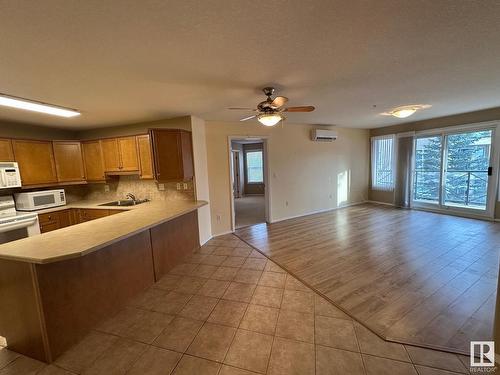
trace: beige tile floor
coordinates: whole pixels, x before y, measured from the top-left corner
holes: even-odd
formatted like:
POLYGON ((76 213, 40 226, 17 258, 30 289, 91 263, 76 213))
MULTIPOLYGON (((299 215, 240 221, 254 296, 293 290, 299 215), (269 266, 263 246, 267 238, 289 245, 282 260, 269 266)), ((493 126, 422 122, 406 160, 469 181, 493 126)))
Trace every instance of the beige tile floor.
POLYGON ((256 251, 231 234, 211 240, 184 263, 178 266, 116 316, 105 322, 50 366, 20 355, 0 346, 0 375, 15 374, 38 374, 45 375, 86 374, 239 375, 261 374, 282 375, 342 375, 347 374, 386 375, 444 375, 468 373, 468 357, 387 342, 351 319, 341 311, 256 251))

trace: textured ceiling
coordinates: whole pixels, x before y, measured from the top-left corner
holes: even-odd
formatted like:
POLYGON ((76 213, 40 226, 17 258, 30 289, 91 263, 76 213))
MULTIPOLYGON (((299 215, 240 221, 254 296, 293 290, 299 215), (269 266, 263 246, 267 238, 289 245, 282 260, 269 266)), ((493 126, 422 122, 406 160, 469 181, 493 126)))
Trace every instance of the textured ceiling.
POLYGON ((184 0, 180 1, 78 0, 17 1, 0 0, 0 92, 79 109, 83 115, 71 120, 0 108, 0 119, 28 122, 77 129, 116 125, 192 114, 208 120, 236 120, 246 114, 227 111, 228 106, 253 106, 264 98, 258 89, 272 83, 280 89, 278 93, 290 98, 290 105, 315 105, 318 110, 309 114, 290 114, 289 121, 370 128, 394 124, 402 121, 378 115, 384 111, 403 104, 430 104, 434 106, 406 120, 412 121, 500 106, 500 2, 496 0, 451 0, 303 1, 184 0))

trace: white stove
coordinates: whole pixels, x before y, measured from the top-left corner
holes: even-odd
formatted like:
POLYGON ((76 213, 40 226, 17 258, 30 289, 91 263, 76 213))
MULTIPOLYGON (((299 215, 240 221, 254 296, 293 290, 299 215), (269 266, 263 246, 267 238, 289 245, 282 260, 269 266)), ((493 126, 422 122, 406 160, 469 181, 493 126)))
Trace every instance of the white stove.
POLYGON ((0 196, 0 243, 8 242, 22 238, 40 234, 38 218, 38 214, 30 212, 16 212, 14 198, 11 196, 0 196))

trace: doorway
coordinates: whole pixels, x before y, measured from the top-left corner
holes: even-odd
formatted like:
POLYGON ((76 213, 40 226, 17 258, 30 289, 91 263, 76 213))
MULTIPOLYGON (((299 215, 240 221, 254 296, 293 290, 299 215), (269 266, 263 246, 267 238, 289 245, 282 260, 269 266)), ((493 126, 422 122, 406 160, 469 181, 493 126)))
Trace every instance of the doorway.
POLYGON ((497 171, 493 171, 493 155, 495 140, 495 127, 490 128, 457 130, 438 134, 420 135, 415 138, 412 200, 415 207, 435 209, 464 214, 471 216, 492 216, 494 211, 495 177, 497 171))
POLYGON ((232 230, 248 226, 267 222, 268 213, 267 194, 267 144, 265 139, 259 138, 240 138, 230 137, 231 172, 232 218, 232 230))

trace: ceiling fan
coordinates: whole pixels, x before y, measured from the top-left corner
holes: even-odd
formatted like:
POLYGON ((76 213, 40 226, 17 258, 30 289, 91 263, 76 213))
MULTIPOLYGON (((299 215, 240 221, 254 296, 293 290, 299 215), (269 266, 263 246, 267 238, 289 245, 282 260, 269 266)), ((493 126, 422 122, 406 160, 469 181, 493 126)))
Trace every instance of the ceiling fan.
POLYGON ((267 99, 259 103, 256 109, 237 107, 231 107, 230 110, 241 110, 258 112, 256 114, 241 119, 238 121, 246 121, 255 118, 262 124, 266 126, 274 126, 280 121, 286 119, 283 113, 286 112, 312 112, 316 108, 313 106, 305 106, 285 107, 285 105, 288 101, 288 98, 283 96, 276 96, 274 99, 270 97, 274 94, 275 89, 272 87, 266 87, 262 89, 267 98, 267 99))

